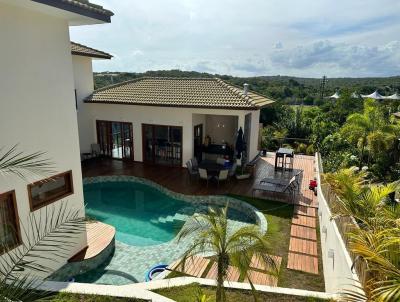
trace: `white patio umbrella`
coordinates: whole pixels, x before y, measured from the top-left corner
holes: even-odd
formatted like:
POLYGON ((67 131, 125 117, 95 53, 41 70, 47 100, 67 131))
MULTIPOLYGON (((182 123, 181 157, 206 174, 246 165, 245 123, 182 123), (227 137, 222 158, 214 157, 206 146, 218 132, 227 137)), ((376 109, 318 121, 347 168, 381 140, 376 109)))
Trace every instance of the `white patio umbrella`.
POLYGON ((385 99, 394 100, 400 100, 400 96, 397 92, 392 95, 384 97, 385 99))
POLYGON ((357 92, 353 92, 351 95, 351 98, 356 98, 356 99, 360 98, 360 96, 357 92))
POLYGON ((340 97, 340 95, 338 91, 337 91, 332 95, 327 97, 327 98, 334 99, 339 99, 340 97))
POLYGON ((361 95, 362 98, 370 98, 378 100, 384 99, 384 96, 380 95, 377 91, 377 90, 372 93, 368 95, 361 95))

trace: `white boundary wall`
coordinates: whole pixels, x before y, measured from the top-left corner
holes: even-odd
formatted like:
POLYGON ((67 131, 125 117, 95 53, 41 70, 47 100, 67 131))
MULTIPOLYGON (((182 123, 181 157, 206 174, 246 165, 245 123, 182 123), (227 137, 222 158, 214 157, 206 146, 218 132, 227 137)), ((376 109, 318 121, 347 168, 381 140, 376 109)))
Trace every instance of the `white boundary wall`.
POLYGON ((344 243, 334 220, 331 220, 332 215, 326 200, 321 189, 321 180, 320 173, 322 173, 322 163, 319 155, 317 152, 315 157, 316 167, 316 174, 318 185, 318 196, 319 208, 318 213, 320 228, 320 234, 323 265, 326 292, 333 293, 343 292, 344 289, 350 289, 355 290, 355 285, 358 285, 358 277, 356 273, 351 271, 352 261, 344 243))

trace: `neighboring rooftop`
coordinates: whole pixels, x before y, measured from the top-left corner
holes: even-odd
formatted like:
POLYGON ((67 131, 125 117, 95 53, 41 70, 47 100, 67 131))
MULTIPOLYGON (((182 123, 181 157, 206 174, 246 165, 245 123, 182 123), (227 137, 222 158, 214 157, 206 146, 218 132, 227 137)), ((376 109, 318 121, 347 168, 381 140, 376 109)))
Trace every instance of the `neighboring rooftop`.
POLYGON ((111 18, 114 14, 109 10, 105 9, 101 6, 90 2, 87 0, 31 0, 31 1, 47 5, 67 11, 106 22, 111 23, 111 18))
POLYGON ((229 109, 256 110, 275 102, 265 96, 249 91, 245 96, 244 89, 227 83, 217 78, 148 78, 144 77, 101 88, 88 97, 84 102, 91 103, 120 104, 153 106, 176 107, 206 108, 221 109, 229 109))
POLYGON ((74 42, 71 41, 71 51, 72 55, 85 56, 95 58, 107 59, 111 59, 112 57, 113 56, 107 53, 90 47, 74 42))

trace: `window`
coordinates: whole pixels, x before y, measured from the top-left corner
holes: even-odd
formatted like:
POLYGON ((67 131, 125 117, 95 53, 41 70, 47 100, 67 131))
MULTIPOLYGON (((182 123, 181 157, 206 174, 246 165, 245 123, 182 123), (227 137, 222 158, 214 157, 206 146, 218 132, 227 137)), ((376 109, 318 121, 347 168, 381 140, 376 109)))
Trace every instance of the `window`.
POLYGON ((72 171, 68 171, 40 181, 28 185, 28 191, 30 203, 31 211, 36 210, 69 195, 73 194, 73 190, 72 171))
POLYGON ((18 215, 15 194, 15 190, 0 194, 0 236, 1 240, 0 249, 0 255, 17 246, 21 243, 20 229, 19 226, 19 219, 18 215))

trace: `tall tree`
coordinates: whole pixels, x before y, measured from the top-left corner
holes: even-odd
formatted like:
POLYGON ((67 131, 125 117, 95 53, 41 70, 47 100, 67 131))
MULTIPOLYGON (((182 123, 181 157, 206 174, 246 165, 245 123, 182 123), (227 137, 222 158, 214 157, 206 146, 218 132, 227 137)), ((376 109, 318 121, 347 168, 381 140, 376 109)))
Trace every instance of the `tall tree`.
MULTIPOLYGON (((215 256, 217 264, 217 282, 216 301, 221 302, 225 301, 225 292, 223 284, 227 276, 229 264, 237 267, 242 277, 247 275, 253 255, 257 254, 264 263, 270 269, 266 272, 273 275, 278 275, 277 266, 273 258, 267 254, 268 248, 268 243, 266 238, 257 225, 251 225, 242 227, 234 231, 230 230, 227 216, 228 206, 222 209, 218 208, 209 208, 208 213, 195 215, 194 219, 184 226, 178 238, 180 240, 189 236, 194 237, 194 241, 190 247, 185 253, 181 261, 183 265, 189 257, 201 253, 209 253, 215 256)), ((254 290, 254 287, 250 279, 250 284, 254 290)))

